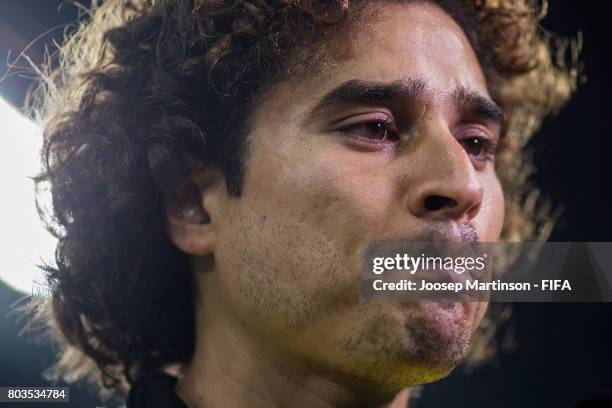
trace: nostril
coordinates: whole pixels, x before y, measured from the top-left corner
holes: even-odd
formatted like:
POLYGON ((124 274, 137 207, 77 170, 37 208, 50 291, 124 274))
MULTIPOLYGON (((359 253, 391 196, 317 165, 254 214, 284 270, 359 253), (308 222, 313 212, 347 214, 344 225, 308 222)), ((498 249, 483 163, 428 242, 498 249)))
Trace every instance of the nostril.
POLYGON ((457 201, 451 198, 443 196, 436 195, 432 195, 425 199, 425 206, 428 211, 436 211, 445 208, 451 208, 457 205, 457 201))

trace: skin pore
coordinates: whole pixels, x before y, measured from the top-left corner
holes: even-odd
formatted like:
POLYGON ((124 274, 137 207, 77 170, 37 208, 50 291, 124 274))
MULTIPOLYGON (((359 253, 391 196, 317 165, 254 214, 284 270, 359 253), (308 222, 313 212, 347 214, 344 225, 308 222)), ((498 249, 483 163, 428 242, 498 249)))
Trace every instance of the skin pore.
MULTIPOLYGON (((503 194, 494 167, 495 146, 500 136, 500 112, 489 96, 481 68, 467 38, 454 20, 434 4, 418 2, 403 4, 387 3, 375 5, 377 18, 350 34, 352 40, 324 75, 304 75, 275 84, 253 112, 244 186, 240 199, 228 197, 222 175, 211 168, 194 177, 202 194, 197 208, 180 211, 168 210, 167 232, 178 248, 193 256, 196 291, 197 340, 192 362, 182 370, 176 390, 189 407, 331 407, 384 406, 403 388, 434 381, 448 374, 466 354, 470 337, 487 307, 484 303, 418 303, 397 305, 360 303, 359 292, 362 249, 371 242, 385 240, 461 240, 474 231, 482 242, 498 241, 503 223, 503 194)), ((393 406, 404 406, 408 393, 404 390, 393 406)))

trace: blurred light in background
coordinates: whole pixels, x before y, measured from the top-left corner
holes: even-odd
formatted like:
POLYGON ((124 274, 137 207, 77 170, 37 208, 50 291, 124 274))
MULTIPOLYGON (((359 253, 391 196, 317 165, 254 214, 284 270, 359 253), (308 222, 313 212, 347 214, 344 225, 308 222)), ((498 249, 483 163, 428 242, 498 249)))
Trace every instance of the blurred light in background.
MULTIPOLYGON (((45 230, 38 216, 35 203, 34 184, 30 177, 36 175, 40 169, 39 153, 42 142, 42 135, 36 125, 26 118, 0 97, 0 279, 14 288, 29 294, 43 282, 42 274, 37 265, 52 262, 56 239, 45 230)), ((46 207, 49 202, 40 203, 46 207)))

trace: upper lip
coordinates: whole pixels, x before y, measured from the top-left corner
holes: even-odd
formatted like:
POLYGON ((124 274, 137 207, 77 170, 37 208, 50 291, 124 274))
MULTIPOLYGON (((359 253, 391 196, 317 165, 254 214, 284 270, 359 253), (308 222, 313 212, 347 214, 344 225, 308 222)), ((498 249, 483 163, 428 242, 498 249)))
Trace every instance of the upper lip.
POLYGON ((410 241, 421 242, 433 241, 448 242, 469 242, 476 244, 480 241, 475 227, 469 223, 456 223, 438 223, 427 225, 429 226, 410 241))

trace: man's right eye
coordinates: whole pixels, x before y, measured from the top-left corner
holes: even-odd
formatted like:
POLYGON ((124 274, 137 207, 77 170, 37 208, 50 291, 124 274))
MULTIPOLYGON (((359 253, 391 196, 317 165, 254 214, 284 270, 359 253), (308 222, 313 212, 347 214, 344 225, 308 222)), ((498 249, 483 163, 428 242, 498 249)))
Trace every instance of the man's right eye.
POLYGON ((369 143, 381 143, 396 142, 399 138, 398 132, 394 125, 381 120, 374 120, 376 121, 365 122, 340 128, 339 131, 350 137, 353 137, 369 143))

